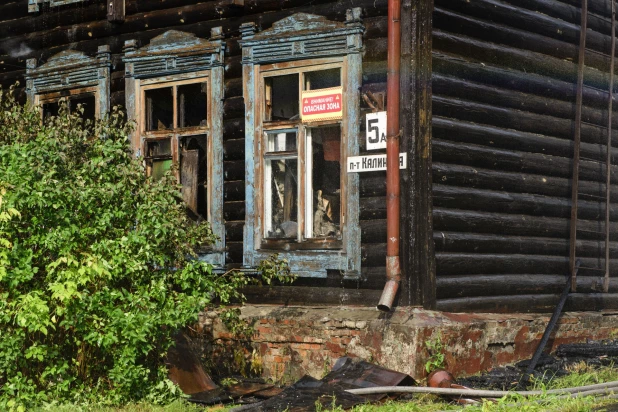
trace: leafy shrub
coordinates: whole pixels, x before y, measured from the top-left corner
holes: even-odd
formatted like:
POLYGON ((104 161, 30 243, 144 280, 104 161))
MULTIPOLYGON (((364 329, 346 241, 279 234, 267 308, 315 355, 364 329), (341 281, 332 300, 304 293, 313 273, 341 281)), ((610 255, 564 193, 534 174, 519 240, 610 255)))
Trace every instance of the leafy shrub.
MULTIPOLYGON (((214 240, 209 225, 188 219, 175 181, 171 174, 156 182, 146 177, 140 160, 132 157, 127 138, 130 128, 117 108, 107 119, 92 123, 82 120, 79 111, 69 114, 64 105, 59 115, 41 122, 39 109, 19 106, 10 92, 0 95, 0 184, 3 200, 0 204, 0 409, 23 409, 49 402, 98 403, 117 404, 143 400, 162 404, 178 396, 178 390, 167 378, 165 355, 178 330, 196 321, 200 311, 207 306, 244 300, 238 289, 253 280, 236 271, 222 276, 213 274, 211 266, 197 259, 194 250, 214 240)), ((269 270, 261 281, 268 284, 274 278, 289 278, 289 270, 269 270)))

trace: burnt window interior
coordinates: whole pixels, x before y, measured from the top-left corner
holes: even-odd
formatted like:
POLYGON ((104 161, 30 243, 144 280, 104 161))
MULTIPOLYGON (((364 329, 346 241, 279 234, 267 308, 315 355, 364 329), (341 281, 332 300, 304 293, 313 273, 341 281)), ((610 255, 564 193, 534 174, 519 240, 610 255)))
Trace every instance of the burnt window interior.
POLYGON ((72 97, 69 100, 69 110, 73 113, 77 111, 79 105, 81 105, 83 111, 82 116, 84 119, 94 121, 96 116, 96 109, 95 96, 91 94, 85 94, 72 97))
POLYGON ((278 131, 267 134, 267 151, 265 155, 265 205, 265 237, 277 239, 296 239, 298 235, 298 175, 297 136, 295 131, 278 131))
POLYGON ((43 104, 42 107, 43 115, 43 119, 46 120, 50 117, 55 117, 59 115, 59 113, 60 105, 58 101, 51 101, 53 102, 48 102, 43 104))
POLYGON ((144 90, 144 114, 145 132, 170 131, 164 134, 171 136, 162 139, 160 133, 146 134, 145 158, 147 166, 147 173, 154 179, 159 179, 174 166, 174 173, 181 186, 181 195, 192 218, 208 218, 208 203, 209 199, 208 180, 207 132, 208 120, 207 93, 207 81, 196 81, 188 84, 173 84, 144 90), (194 129, 201 128, 199 132, 194 129))
POLYGON ((290 74, 286 75, 269 77, 265 78, 265 120, 269 121, 286 120, 295 120, 299 118, 299 74, 290 74))
POLYGON ((207 135, 198 135, 196 136, 185 136, 180 141, 180 174, 182 189, 182 195, 188 209, 197 216, 208 217, 208 184, 207 173, 208 169, 207 148, 207 135))
POLYGON ((314 238, 341 238, 341 152, 341 132, 339 124, 327 127, 313 128, 309 132, 311 148, 310 158, 311 166, 310 184, 308 188, 311 198, 311 207, 308 211, 306 236, 314 238))
POLYGON ((201 82, 178 86, 177 93, 177 102, 179 121, 179 127, 183 128, 188 127, 207 126, 207 82, 201 82))
POLYGON ((173 127, 173 92, 172 87, 164 87, 166 88, 161 88, 146 90, 145 94, 146 114, 146 131, 152 131, 172 129, 173 127))
MULTIPOLYGON (((66 107, 70 113, 76 113, 80 104, 83 111, 80 113, 81 117, 87 120, 95 121, 96 115, 96 106, 95 95, 90 93, 82 94, 69 96, 65 96, 66 102, 66 107)), ((50 117, 55 117, 59 115, 61 103, 58 99, 52 101, 48 101, 42 104, 43 119, 46 119, 50 117)))
POLYGON ((314 90, 341 86, 341 68, 334 68, 332 69, 306 72, 304 76, 305 80, 305 86, 304 90, 314 90))

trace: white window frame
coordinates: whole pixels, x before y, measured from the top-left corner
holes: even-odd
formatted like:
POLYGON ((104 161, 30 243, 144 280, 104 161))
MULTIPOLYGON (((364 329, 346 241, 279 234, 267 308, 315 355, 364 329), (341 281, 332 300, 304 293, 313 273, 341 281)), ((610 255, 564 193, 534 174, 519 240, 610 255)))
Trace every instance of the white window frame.
MULTIPOLYGON (((326 277, 328 271, 337 271, 345 278, 359 278, 361 255, 359 215, 358 175, 346 173, 345 158, 359 154, 358 142, 360 119, 360 89, 362 81, 362 33, 364 29, 360 19, 360 9, 348 10, 346 23, 328 21, 320 16, 298 13, 273 24, 272 28, 258 33, 256 24, 248 23, 241 25, 242 34, 244 98, 247 111, 245 118, 246 208, 243 249, 243 264, 248 269, 256 267, 260 261, 275 253, 288 260, 292 271, 300 276, 311 277, 326 277), (299 176, 298 199, 301 204, 307 203, 313 194, 306 190, 308 175, 304 172, 308 166, 305 130, 314 127, 337 124, 341 126, 341 240, 320 243, 299 237, 307 229, 308 207, 298 211, 298 239, 294 242, 283 242, 275 248, 265 236, 264 189, 265 176, 263 156, 265 132, 269 130, 279 130, 298 127, 297 142, 299 176), (317 70, 323 70, 334 67, 340 68, 344 100, 343 105, 343 118, 339 121, 329 121, 306 123, 300 121, 264 121, 265 77, 317 70), (301 185, 300 178, 305 180, 301 185)), ((302 73, 299 78, 299 89, 303 84, 302 73)))

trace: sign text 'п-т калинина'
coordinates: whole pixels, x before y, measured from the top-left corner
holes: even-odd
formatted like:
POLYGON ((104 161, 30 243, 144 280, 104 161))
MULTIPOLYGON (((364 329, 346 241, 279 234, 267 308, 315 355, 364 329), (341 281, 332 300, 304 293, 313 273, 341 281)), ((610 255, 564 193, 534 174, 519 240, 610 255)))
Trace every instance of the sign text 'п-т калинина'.
MULTIPOLYGON (((347 172, 350 173, 362 172, 379 171, 386 171, 386 154, 380 154, 378 155, 352 156, 347 158, 347 172)), ((399 153, 399 169, 407 169, 407 153, 399 153)))

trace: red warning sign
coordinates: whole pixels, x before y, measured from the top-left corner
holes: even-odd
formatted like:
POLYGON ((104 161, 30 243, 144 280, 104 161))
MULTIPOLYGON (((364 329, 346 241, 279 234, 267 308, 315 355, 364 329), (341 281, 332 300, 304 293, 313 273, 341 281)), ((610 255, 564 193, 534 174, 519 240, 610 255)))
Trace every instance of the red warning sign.
POLYGON ((301 118, 303 122, 337 119, 342 119, 342 109, 343 105, 342 98, 342 87, 336 87, 334 88, 322 89, 306 91, 302 91, 301 104, 301 118))

